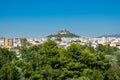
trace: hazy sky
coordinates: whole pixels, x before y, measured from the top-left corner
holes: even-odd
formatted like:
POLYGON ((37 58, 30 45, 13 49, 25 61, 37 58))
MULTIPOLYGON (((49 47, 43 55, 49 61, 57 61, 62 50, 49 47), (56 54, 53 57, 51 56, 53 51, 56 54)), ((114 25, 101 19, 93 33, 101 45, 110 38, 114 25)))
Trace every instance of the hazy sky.
POLYGON ((70 32, 75 33, 81 36, 94 36, 92 37, 99 36, 105 34, 109 34, 120 33, 120 0, 0 0, 0 36, 9 37, 43 37, 62 29, 68 29, 70 32))

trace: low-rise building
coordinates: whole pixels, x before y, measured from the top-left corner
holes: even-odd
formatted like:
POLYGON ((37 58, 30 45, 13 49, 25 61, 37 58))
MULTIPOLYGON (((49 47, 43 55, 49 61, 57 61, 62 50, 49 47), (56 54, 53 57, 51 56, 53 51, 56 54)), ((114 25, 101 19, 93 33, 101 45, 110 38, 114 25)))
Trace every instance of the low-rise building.
POLYGON ((0 38, 0 47, 3 47, 4 45, 4 38, 0 38))
POLYGON ((5 38, 4 41, 4 47, 8 48, 12 48, 13 46, 13 39, 11 39, 5 38))

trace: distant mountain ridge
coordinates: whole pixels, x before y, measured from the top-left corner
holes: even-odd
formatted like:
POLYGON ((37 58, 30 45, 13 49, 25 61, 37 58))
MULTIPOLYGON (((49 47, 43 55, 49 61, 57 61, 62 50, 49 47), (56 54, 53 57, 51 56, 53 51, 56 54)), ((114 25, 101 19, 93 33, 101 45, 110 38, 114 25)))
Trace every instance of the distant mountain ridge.
POLYGON ((51 35, 47 36, 48 37, 81 37, 79 36, 74 34, 65 29, 58 31, 51 35))
POLYGON ((120 38, 120 32, 119 34, 107 35, 98 36, 100 37, 98 38, 105 37, 113 37, 120 38))

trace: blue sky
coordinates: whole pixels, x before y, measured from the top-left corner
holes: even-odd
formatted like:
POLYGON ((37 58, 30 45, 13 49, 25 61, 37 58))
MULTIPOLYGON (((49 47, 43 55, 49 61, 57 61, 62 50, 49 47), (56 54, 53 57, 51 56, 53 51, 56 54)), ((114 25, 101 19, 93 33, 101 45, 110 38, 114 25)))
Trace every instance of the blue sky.
POLYGON ((111 34, 120 33, 120 0, 0 0, 0 36, 9 37, 35 37, 39 38, 40 37, 44 37, 55 32, 56 31, 63 29, 67 29, 71 32, 77 34, 81 36, 88 36, 92 37, 99 36, 105 34, 111 34))

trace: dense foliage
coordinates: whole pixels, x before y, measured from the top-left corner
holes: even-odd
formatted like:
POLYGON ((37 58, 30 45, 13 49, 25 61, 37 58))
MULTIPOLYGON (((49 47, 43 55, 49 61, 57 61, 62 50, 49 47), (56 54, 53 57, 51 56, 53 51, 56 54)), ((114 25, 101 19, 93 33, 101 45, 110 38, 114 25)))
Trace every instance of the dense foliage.
POLYGON ((70 38, 77 37, 81 37, 77 35, 72 33, 65 29, 66 30, 61 30, 57 32, 54 34, 48 36, 46 36, 50 38, 55 37, 72 37, 70 38))
POLYGON ((44 44, 30 47, 21 47, 20 50, 21 57, 20 58, 16 58, 15 52, 11 51, 8 50, 4 48, 0 48, 0 80, 120 80, 120 70, 119 63, 120 65, 120 60, 117 56, 117 61, 112 60, 110 56, 112 56, 114 52, 118 51, 118 49, 114 47, 100 45, 95 49, 90 46, 77 44, 72 44, 68 47, 64 49, 65 48, 58 47, 56 43, 55 42, 48 39, 44 44))

